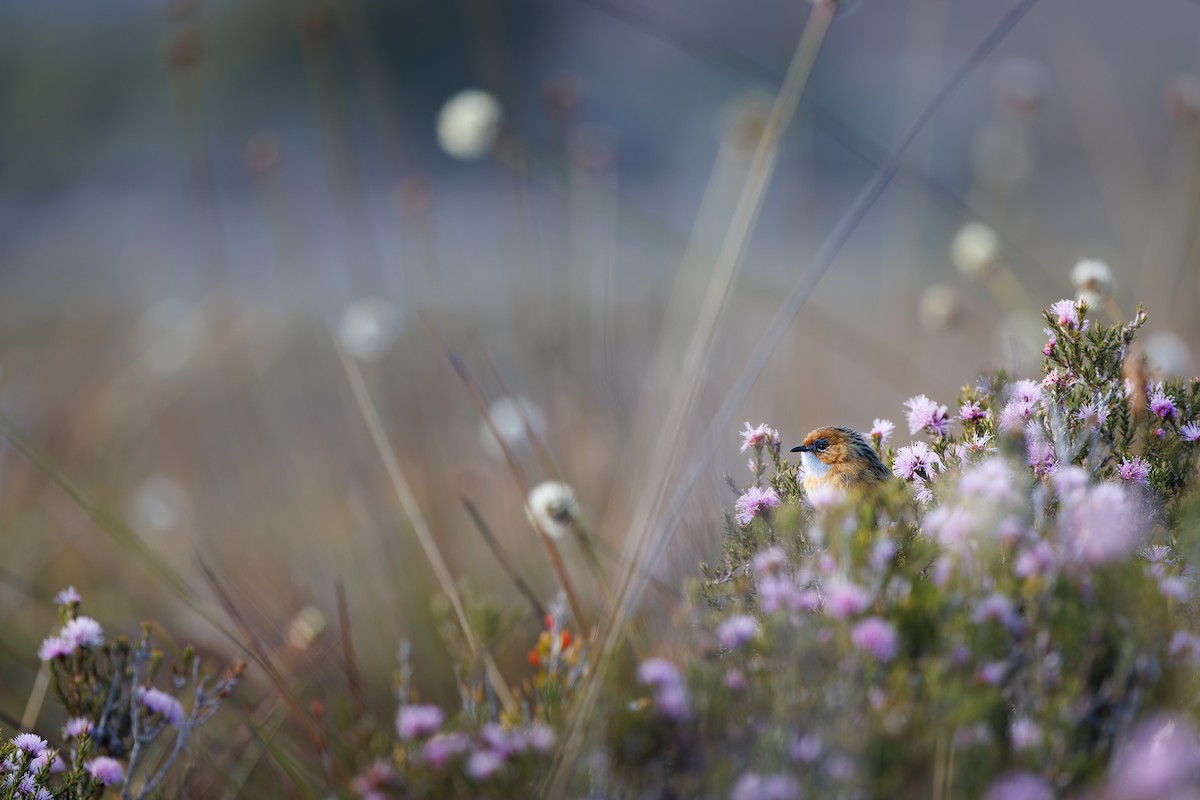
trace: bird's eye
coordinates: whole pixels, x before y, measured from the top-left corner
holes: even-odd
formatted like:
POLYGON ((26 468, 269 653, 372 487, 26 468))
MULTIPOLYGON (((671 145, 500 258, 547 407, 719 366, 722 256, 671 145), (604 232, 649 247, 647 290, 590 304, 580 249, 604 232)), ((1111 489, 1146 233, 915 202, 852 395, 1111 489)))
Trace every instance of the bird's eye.
POLYGON ((821 452, 825 451, 828 446, 828 441, 824 439, 819 439, 815 444, 815 449, 821 452))

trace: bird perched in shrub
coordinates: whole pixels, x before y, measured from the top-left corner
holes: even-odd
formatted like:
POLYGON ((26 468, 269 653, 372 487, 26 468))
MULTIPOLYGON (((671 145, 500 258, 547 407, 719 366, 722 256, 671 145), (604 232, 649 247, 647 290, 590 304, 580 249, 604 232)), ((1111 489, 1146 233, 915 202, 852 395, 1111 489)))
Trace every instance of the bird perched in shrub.
POLYGON ((890 477, 891 473, 864 436, 852 429, 840 426, 819 428, 809 433, 802 444, 792 448, 790 452, 800 452, 804 472, 803 487, 807 494, 826 489, 837 489, 843 491, 869 489, 881 483, 890 477))

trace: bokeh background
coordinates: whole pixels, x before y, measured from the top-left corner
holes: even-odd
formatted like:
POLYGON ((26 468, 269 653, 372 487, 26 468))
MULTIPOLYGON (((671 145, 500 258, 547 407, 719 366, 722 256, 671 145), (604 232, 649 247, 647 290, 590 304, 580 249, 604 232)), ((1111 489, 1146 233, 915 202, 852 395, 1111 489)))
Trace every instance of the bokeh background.
MULTIPOLYGON (((747 481, 736 433, 742 419, 773 424, 790 447, 816 426, 902 419, 902 400, 922 392, 946 404, 983 369, 1033 370, 1042 341, 1037 309, 1073 293, 1069 270, 1081 257, 1106 260, 1115 275, 1114 303, 1101 316, 1147 307, 1146 352, 1169 372, 1193 374, 1199 330, 1200 4, 1192 0, 1041 0, 939 109, 793 322, 714 453, 704 437, 781 301, 804 278, 822 242, 913 120, 1009 9, 993 0, 847 1, 826 35, 798 112, 783 133, 762 205, 700 369, 688 371, 683 359, 766 118, 812 8, 807 2, 684 0, 520 0, 148 3, 9 0, 0 7, 0 410, 29 452, 0 443, 0 706, 7 728, 32 716, 52 731, 54 711, 37 705, 37 645, 56 620, 51 596, 70 583, 111 632, 150 617, 220 662, 239 652, 217 584, 305 697, 344 695, 334 586, 343 583, 365 688, 379 717, 388 718, 399 642, 410 638, 418 679, 433 698, 454 696, 430 601, 438 590, 351 386, 360 374, 400 467, 455 577, 505 611, 492 646, 515 683, 538 627, 462 507, 472 501, 524 578, 545 598, 557 591, 554 573, 523 512, 524 492, 485 426, 475 391, 492 410, 527 485, 555 477, 572 485, 609 577, 627 567, 619 555, 640 504, 676 491, 698 463, 704 469, 662 560, 642 624, 666 637, 678 618, 678 580, 719 555, 720 509, 734 499, 722 476, 747 481), (439 112, 463 89, 484 89, 503 115, 478 158, 456 158, 438 138, 439 112), (973 221, 996 232, 998 252, 982 275, 956 265, 951 242, 973 221), (470 373, 464 384, 447 352, 470 373)), ((603 608, 602 575, 568 541, 561 549, 591 609, 603 608)), ((286 725, 265 681, 252 675, 240 703, 266 725, 286 725)), ((247 756, 245 775, 271 768, 247 756)))

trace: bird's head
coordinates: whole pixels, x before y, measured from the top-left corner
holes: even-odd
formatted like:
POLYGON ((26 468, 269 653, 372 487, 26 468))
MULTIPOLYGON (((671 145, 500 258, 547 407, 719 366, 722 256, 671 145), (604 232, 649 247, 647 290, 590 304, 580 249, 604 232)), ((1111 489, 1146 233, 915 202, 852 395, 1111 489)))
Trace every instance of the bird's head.
POLYGON ((791 452, 801 453, 801 459, 806 475, 815 478, 823 477, 832 470, 836 475, 850 471, 858 472, 859 461, 874 455, 869 445, 858 431, 843 427, 821 427, 809 433, 802 444, 792 448, 791 452))

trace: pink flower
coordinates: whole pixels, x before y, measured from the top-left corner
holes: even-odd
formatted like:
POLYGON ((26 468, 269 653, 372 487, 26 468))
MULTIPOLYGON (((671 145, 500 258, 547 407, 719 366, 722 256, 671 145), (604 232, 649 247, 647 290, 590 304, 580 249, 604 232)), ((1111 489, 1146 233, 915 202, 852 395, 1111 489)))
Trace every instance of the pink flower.
POLYGON ((1000 457, 992 457, 963 472, 959 482, 959 489, 964 497, 978 497, 992 503, 1003 504, 1015 503, 1019 497, 1015 484, 1015 476, 1007 461, 1000 457))
POLYGON ((1174 417, 1176 412, 1173 396, 1166 395, 1161 382, 1155 388, 1149 399, 1150 410, 1159 417, 1164 419, 1174 417))
POLYGON ((82 646, 86 647, 99 646, 103 644, 103 632, 99 622, 85 615, 68 620, 59 635, 63 638, 72 642, 77 646, 82 646))
POLYGON ((1053 474, 1057 468, 1054 447, 1047 439, 1040 425, 1031 421, 1026 427, 1026 446, 1028 462, 1037 476, 1045 476, 1053 474))
POLYGON ((1091 430, 1095 430, 1104 425, 1107 419, 1109 412, 1107 408, 1097 408, 1097 405, 1093 403, 1086 403, 1081 405, 1075 415, 1082 425, 1091 430))
POLYGON ((84 768, 95 781, 105 786, 117 785, 123 782, 124 778, 123 768, 120 762, 110 757, 100 756, 85 763, 84 768))
POLYGON ((1055 793, 1052 787, 1042 778, 1031 773, 1023 772, 1006 774, 994 782, 989 788, 984 796, 983 800, 1054 800, 1055 793))
POLYGON ((396 721, 396 728, 400 738, 407 740, 426 737, 435 732, 440 728, 444 720, 444 712, 436 705, 401 705, 398 711, 396 721))
POLYGON ((177 727, 184 721, 184 710, 182 704, 174 697, 167 693, 155 688, 149 688, 140 692, 141 702, 152 712, 160 715, 169 724, 177 727))
POLYGON ((57 605, 72 606, 78 606, 81 602, 81 597, 72 585, 61 591, 55 596, 54 601, 57 605))
POLYGON ((982 409, 979 403, 975 402, 971 402, 964 405, 960 406, 959 415, 960 419, 965 423, 971 423, 983 420, 987 418, 987 411, 982 409))
POLYGON ((638 682, 656 687, 682 682, 682 676, 677 667, 667 660, 659 658, 652 658, 640 663, 637 673, 638 682))
POLYGON ((461 732, 452 732, 445 734, 436 734, 427 741, 423 747, 422 754, 425 761, 436 769, 441 769, 454 757, 466 751, 470 746, 469 738, 461 732))
POLYGON ((779 444, 780 440, 778 432, 764 423, 752 428, 749 422, 745 423, 746 430, 741 432, 743 440, 740 452, 744 452, 752 447, 775 446, 779 444))
POLYGON ((64 739, 74 739, 91 732, 92 728, 92 724, 89 719, 82 717, 76 717, 71 719, 65 724, 62 732, 64 739))
POLYGON ((836 581, 829 586, 827 592, 826 608, 831 615, 838 619, 844 619, 860 613, 866 609, 870 601, 870 596, 865 590, 852 583, 841 581, 836 581))
POLYGON ((729 796, 730 800, 800 800, 800 786, 792 776, 781 773, 768 775, 762 775, 752 772, 747 772, 742 774, 732 788, 729 796))
POLYGON ((48 746, 45 740, 33 733, 21 733, 14 737, 11 741, 18 749, 30 755, 40 755, 48 746))
POLYGON ((735 505, 736 509, 735 517, 740 525, 747 525, 756 517, 763 515, 766 511, 780 506, 781 502, 773 487, 763 489, 752 485, 743 495, 738 498, 735 505))
POLYGON ((504 755, 491 750, 485 749, 473 752, 468 759, 466 769, 468 775, 472 780, 483 781, 491 777, 504 766, 504 755))
POLYGON ((1065 555, 1074 562, 1089 566, 1107 563, 1126 556, 1135 550, 1142 531, 1139 516, 1128 493, 1121 485, 1102 483, 1092 488, 1081 498, 1060 510, 1059 519, 1060 536, 1065 546, 1065 555))
POLYGON ((1132 733, 1128 741, 1114 759, 1113 774, 1110 785, 1112 796, 1134 800, 1147 800, 1172 796, 1174 790, 1189 786, 1195 771, 1200 762, 1200 736, 1190 721, 1182 716, 1160 714, 1140 724, 1132 733))
POLYGON ((787 557, 782 547, 774 546, 756 554, 753 560, 753 567, 756 577, 760 578, 778 573, 787 563, 787 557))
POLYGON ((1133 483, 1148 487, 1148 480, 1150 465, 1146 460, 1140 457, 1135 457, 1131 459, 1125 458, 1118 469, 1121 478, 1128 483, 1133 483))
POLYGON ((946 406, 938 404, 923 394, 908 399, 904 404, 911 435, 923 430, 938 436, 943 436, 947 433, 949 425, 946 406))
POLYGON ((690 710, 690 705, 682 675, 674 665, 664 659, 653 658, 640 663, 637 674, 639 682, 651 686, 654 691, 654 700, 659 713, 669 719, 681 719, 687 716, 690 710))
POLYGON ((728 650, 734 650, 753 639, 759 633, 759 624, 754 618, 747 615, 735 615, 726 619, 717 626, 715 634, 722 647, 728 650))
POLYGON ((1049 309, 1051 317, 1056 321, 1058 325, 1069 330, 1076 330, 1080 328, 1079 308, 1076 302, 1068 299, 1063 299, 1052 304, 1049 309))
POLYGON ((1048 340, 1042 350, 1043 354, 1048 357, 1052 356, 1057 345, 1057 340, 1056 335, 1052 329, 1047 328, 1048 329, 1043 329, 1048 336, 1048 340))
POLYGON ((744 674, 740 669, 734 668, 726 672, 723 682, 726 687, 733 692, 742 692, 746 687, 746 679, 744 674))
POLYGON ((875 418, 869 435, 878 448, 883 448, 889 440, 896 426, 890 420, 875 418))
POLYGON ((934 499, 934 495, 931 487, 927 481, 919 476, 915 476, 912 481, 914 490, 915 499, 923 505, 928 505, 932 503, 934 499))
POLYGON ((1200 439, 1200 425, 1195 422, 1190 422, 1180 427, 1179 434, 1182 439, 1187 442, 1195 442, 1200 439))
POLYGON ((1013 749, 1019 752, 1032 749, 1040 744, 1042 739, 1042 728, 1027 717, 1019 717, 1013 720, 1010 729, 1010 736, 1013 749))
POLYGON ((851 632, 851 640, 855 646, 866 652, 879 661, 890 661, 897 655, 899 647, 899 638, 893 626, 884 619, 877 617, 869 617, 855 625, 851 632))
POLYGON ((900 448, 895 458, 893 466, 893 473, 897 476, 910 481, 917 477, 922 477, 933 479, 938 471, 944 471, 945 467, 940 457, 923 442, 915 442, 908 446, 900 448))
POLYGON ((45 661, 49 661, 68 656, 74 652, 76 648, 75 643, 60 636, 52 636, 45 639, 38 652, 40 660, 45 661))

